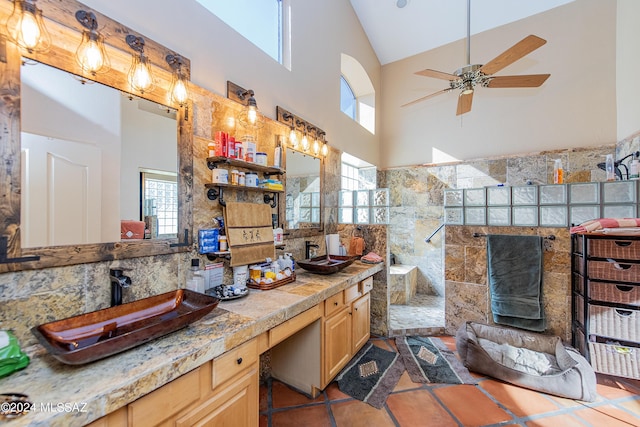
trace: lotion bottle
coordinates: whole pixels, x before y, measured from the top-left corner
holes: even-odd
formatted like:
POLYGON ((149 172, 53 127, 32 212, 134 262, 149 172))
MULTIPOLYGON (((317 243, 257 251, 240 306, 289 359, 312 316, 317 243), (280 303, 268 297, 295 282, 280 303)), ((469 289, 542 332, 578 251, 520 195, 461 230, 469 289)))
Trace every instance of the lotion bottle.
POLYGON ((614 181, 615 179, 614 163, 613 156, 612 154, 608 154, 606 157, 606 173, 607 181, 614 181))

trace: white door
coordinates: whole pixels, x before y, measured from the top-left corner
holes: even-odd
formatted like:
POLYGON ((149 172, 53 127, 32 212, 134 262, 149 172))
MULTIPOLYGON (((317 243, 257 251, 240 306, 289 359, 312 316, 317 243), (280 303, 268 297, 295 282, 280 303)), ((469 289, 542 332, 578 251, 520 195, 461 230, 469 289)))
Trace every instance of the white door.
POLYGON ((101 235, 101 150, 93 145, 40 136, 23 132, 21 144, 22 150, 22 246, 26 247, 94 243, 100 242, 101 235))

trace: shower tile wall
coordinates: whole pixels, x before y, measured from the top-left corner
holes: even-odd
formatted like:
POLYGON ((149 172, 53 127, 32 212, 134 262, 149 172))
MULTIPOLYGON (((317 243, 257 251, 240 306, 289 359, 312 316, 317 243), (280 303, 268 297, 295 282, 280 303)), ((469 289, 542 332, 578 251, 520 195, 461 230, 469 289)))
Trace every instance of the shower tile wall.
MULTIPOLYGON (((477 240, 466 246, 448 247, 446 262, 444 252, 445 234, 450 227, 444 228, 433 237, 430 243, 425 243, 425 239, 443 222, 443 190, 450 188, 475 188, 502 184, 515 186, 531 184, 547 184, 553 182, 553 168, 555 159, 562 159, 566 183, 579 182, 605 181, 605 172, 597 168, 597 163, 604 161, 606 154, 614 154, 620 158, 640 148, 637 134, 617 143, 592 148, 550 151, 440 165, 424 165, 395 168, 379 171, 378 186, 390 188, 389 248, 398 263, 418 266, 418 293, 446 296, 446 326, 448 334, 456 331, 459 319, 485 320, 490 317, 486 287, 486 255, 483 248, 477 240), (469 266, 465 269, 459 268, 464 263, 469 266), (447 277, 445 284, 445 269, 447 277)), ((562 335, 568 330, 568 319, 563 315, 552 321, 552 329, 562 335)), ((558 286, 554 285, 553 291, 563 295, 569 279, 564 277, 548 276, 548 280, 554 283, 563 282, 558 286)), ((562 260, 559 265, 569 271, 568 261, 557 255, 553 258, 562 260)), ((568 244, 568 242, 554 242, 555 246, 568 244)), ((512 227, 499 227, 501 233, 512 227)), ((563 302, 562 309, 567 310, 563 302)), ((448 234, 446 240, 449 245, 448 234)))

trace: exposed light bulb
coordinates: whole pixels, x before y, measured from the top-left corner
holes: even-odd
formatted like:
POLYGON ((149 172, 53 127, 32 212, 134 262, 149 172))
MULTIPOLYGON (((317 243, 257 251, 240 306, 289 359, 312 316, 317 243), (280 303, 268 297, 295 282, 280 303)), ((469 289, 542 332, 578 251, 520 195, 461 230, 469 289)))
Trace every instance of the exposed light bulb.
POLYGON ((36 47, 40 38, 41 34, 40 29, 33 14, 27 11, 24 11, 20 24, 20 30, 22 34, 22 39, 27 49, 32 49, 36 47))
POLYGON ((172 95, 174 99, 178 104, 182 105, 187 101, 188 97, 188 91, 185 83, 182 78, 177 78, 172 91, 172 95))
POLYGON ((325 142, 322 147, 321 152, 322 156, 326 156, 328 153, 328 147, 326 143, 327 142, 325 142))
POLYGON ((84 71, 94 74, 107 71, 110 67, 109 62, 104 49, 103 38, 101 35, 94 32, 87 31, 83 31, 83 36, 82 41, 77 51, 77 61, 84 71))
POLYGON ((296 133, 294 129, 292 128, 289 135, 289 141, 292 148, 297 148, 298 144, 298 141, 296 133))
POLYGON ((253 125, 256 123, 257 117, 257 109, 254 105, 249 105, 248 107, 247 116, 249 123, 253 125))
POLYGON ((150 64, 147 58, 142 55, 136 55, 133 60, 133 64, 129 76, 130 83, 133 89, 144 93, 150 91, 153 86, 153 78, 151 72, 150 64))
POLYGON ((314 154, 317 156, 320 152, 320 145, 317 139, 315 141, 314 139, 313 148, 314 154))
POLYGON ((42 17, 42 11, 35 6, 35 4, 20 0, 14 0, 14 6, 13 11, 6 23, 8 34, 10 39, 19 46, 26 49, 30 52, 38 51, 43 52, 49 49, 51 42, 50 36, 44 24, 42 17))
POLYGON ((305 134, 302 139, 301 144, 303 150, 306 151, 309 149, 309 142, 306 134, 305 134))

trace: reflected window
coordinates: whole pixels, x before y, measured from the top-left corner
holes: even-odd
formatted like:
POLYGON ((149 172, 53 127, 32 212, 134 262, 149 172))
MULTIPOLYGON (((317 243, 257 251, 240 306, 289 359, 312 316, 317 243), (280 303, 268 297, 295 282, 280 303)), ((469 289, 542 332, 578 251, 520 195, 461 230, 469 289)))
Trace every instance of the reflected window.
POLYGON ((151 237, 173 237, 177 236, 178 217, 178 199, 177 178, 175 174, 171 173, 151 172, 146 171, 141 173, 141 219, 144 220, 147 226, 151 231, 151 237))

